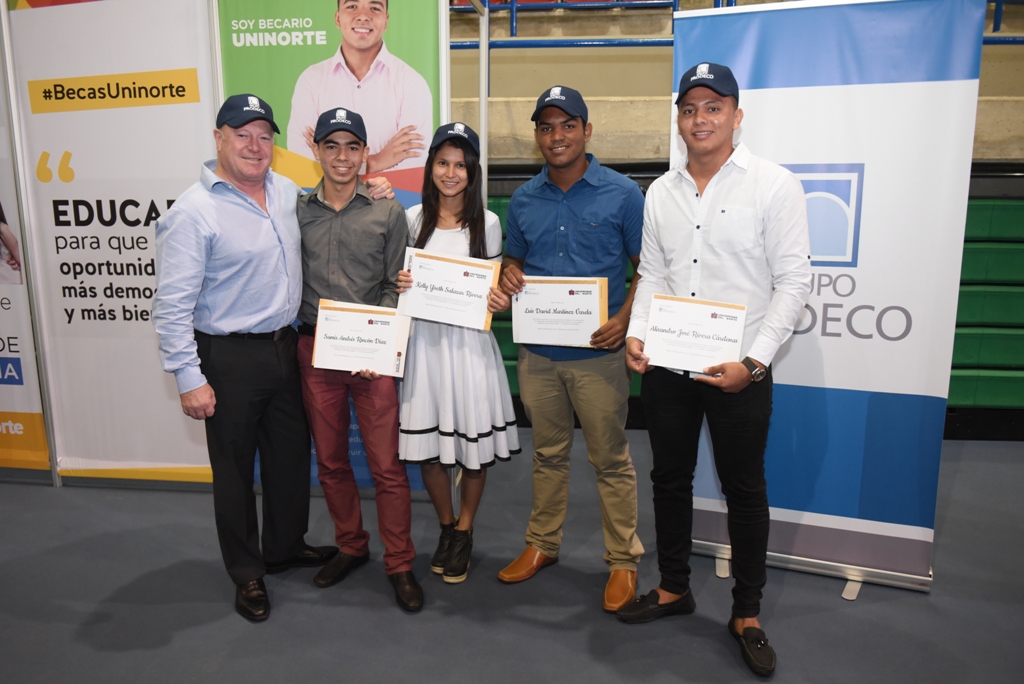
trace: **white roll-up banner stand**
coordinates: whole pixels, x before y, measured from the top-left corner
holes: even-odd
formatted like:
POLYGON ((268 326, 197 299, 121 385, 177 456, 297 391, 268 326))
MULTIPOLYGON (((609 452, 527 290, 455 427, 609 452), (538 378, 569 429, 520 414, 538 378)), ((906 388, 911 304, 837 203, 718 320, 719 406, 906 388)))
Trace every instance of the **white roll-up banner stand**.
MULTIPOLYGON (((30 266, 25 249, 25 232, 22 228, 20 199, 16 168, 16 139, 13 134, 9 92, 8 68, 0 71, 0 469, 17 469, 23 477, 45 481, 50 478, 51 465, 41 400, 30 305, 28 271, 30 266)), ((6 13, 3 22, 4 31, 0 38, 5 67, 9 66, 6 13)))
POLYGON ((208 3, 204 0, 105 0, 45 7, 13 9, 9 15, 25 187, 26 247, 31 264, 42 364, 45 371, 56 466, 62 476, 191 481, 211 481, 203 425, 183 415, 173 377, 161 370, 150 312, 155 286, 154 223, 184 189, 197 180, 201 161, 215 156, 212 132, 217 105, 212 98, 212 58, 208 3))
MULTIPOLYGON (((674 89, 687 68, 706 61, 730 66, 737 77, 744 118, 737 137, 758 155, 788 167, 801 179, 808 203, 814 287, 794 336, 775 360, 774 410, 765 460, 772 521, 769 549, 770 564, 927 591, 930 587, 937 484, 953 342, 975 120, 985 4, 971 0, 898 0, 878 2, 793 2, 675 13, 674 89)), ((725 510, 705 434, 695 483, 695 550, 728 558, 725 510)), ((673 160, 681 157, 672 109, 673 160)))

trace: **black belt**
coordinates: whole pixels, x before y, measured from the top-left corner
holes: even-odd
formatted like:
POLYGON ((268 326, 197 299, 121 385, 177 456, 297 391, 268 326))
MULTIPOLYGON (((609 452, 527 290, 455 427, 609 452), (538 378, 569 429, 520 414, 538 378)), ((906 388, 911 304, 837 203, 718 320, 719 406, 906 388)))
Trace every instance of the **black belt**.
MULTIPOLYGON (((222 336, 239 339, 273 341, 281 341, 287 339, 293 330, 290 326, 286 326, 273 332, 259 333, 252 332, 244 333, 237 332, 224 335, 222 336)), ((201 331, 195 330, 196 334, 205 335, 215 338, 215 335, 209 335, 201 331)))
POLYGON ((299 335, 310 336, 315 336, 316 332, 316 326, 304 323, 300 323, 298 327, 298 331, 299 335))

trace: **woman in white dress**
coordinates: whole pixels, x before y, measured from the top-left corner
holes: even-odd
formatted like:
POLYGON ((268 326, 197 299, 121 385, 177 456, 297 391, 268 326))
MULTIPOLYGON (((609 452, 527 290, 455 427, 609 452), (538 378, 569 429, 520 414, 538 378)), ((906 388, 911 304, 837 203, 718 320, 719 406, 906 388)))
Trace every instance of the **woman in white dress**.
MULTIPOLYGON (((506 372, 498 344, 491 332, 423 320, 413 321, 401 394, 399 456, 403 462, 420 464, 423 480, 441 525, 440 541, 431 561, 431 569, 449 583, 459 583, 467 578, 471 555, 473 521, 481 499, 489 466, 520 451, 513 407, 506 372), (461 507, 456 517, 451 496, 450 472, 457 463, 462 470, 461 507)), ((431 252, 500 260, 502 235, 498 216, 485 209, 481 189, 483 183, 477 134, 463 123, 443 125, 434 135, 426 164, 422 204, 407 210, 411 246, 431 252)), ((503 311, 510 306, 509 297, 492 287, 488 301, 489 311, 503 311)), ((399 293, 411 288, 413 279, 409 271, 399 271, 399 293)))

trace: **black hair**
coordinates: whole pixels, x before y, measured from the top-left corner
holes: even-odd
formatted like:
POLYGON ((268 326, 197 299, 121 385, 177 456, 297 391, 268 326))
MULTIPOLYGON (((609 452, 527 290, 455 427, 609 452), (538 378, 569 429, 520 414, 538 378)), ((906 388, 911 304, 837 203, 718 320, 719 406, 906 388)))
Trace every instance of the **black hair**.
POLYGON ((485 259, 492 255, 487 254, 485 227, 485 210, 482 194, 482 172, 477 154, 466 140, 459 138, 451 138, 429 150, 424 173, 422 196, 422 209, 419 229, 414 248, 423 249, 434 232, 439 218, 440 193, 433 180, 433 168, 437 152, 447 144, 460 149, 464 154, 467 173, 468 186, 463 195, 463 209, 457 220, 469 230, 470 257, 485 259))

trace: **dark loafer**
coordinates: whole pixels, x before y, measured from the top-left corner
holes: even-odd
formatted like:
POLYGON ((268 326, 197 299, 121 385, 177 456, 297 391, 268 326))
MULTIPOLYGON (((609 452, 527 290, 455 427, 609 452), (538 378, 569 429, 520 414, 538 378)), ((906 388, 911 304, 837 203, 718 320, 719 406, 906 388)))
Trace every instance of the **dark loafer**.
POLYGON ((367 563, 369 559, 369 554, 358 556, 351 555, 340 551, 330 560, 324 566, 313 579, 314 584, 321 588, 327 588, 343 580, 348 575, 350 571, 367 563))
POLYGON ((730 618, 727 627, 730 635, 739 642, 742 655, 744 660, 750 669, 756 674, 763 677, 772 676, 776 666, 776 655, 769 643, 765 632, 761 629, 754 627, 748 627, 744 629, 742 635, 736 631, 734 624, 735 618, 730 618))
POLYGON ((623 622, 630 624, 636 624, 649 622, 662 617, 673 615, 687 615, 694 612, 696 605, 692 593, 689 588, 678 600, 663 604, 659 604, 659 592, 655 589, 629 603, 616 612, 617 617, 623 622))
POLYGON ((304 549, 293 556, 282 561, 265 563, 265 569, 267 574, 276 574, 293 568, 322 566, 338 554, 338 548, 333 546, 325 546, 315 547, 306 545, 304 549))
POLYGON ((408 612, 417 612, 421 610, 423 606, 423 594, 422 589, 415 578, 412 572, 406 571, 387 575, 395 590, 396 601, 401 608, 408 612))
POLYGON ((248 620, 255 622, 261 622, 269 618, 270 604, 266 588, 263 579, 259 578, 242 585, 238 585, 236 589, 235 606, 236 612, 248 620))

